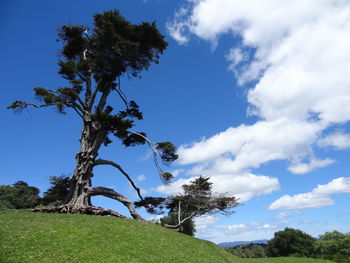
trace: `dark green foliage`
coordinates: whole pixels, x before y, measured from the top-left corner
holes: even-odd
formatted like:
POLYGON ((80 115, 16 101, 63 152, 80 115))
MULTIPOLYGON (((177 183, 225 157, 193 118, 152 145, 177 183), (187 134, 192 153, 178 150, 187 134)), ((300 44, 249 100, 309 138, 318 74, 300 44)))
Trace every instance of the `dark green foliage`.
POLYGON ((176 149, 174 145, 170 142, 160 142, 162 143, 157 143, 157 150, 161 151, 160 152, 160 156, 164 163, 167 164, 174 161, 178 158, 178 155, 174 152, 176 152, 176 149))
POLYGON ((53 176, 49 178, 51 186, 44 194, 42 199, 41 201, 43 205, 55 205, 64 203, 65 200, 69 191, 69 187, 70 183, 69 181, 69 177, 63 176, 64 175, 60 176, 53 176))
POLYGON ((250 244, 246 245, 241 245, 230 248, 228 248, 228 251, 237 256, 244 258, 263 258, 267 257, 266 254, 265 250, 267 246, 268 245, 262 244, 250 244))
MULTIPOLYGON (((185 221, 181 229, 180 227, 180 232, 187 235, 194 236, 195 232, 196 232, 194 220, 190 219, 186 221, 185 221)), ((172 225, 176 225, 178 221, 178 215, 175 213, 168 213, 168 215, 164 217, 160 218, 160 222, 163 227, 165 224, 172 225)))
POLYGON ((163 213, 162 209, 163 210, 165 206, 166 198, 160 197, 145 197, 143 200, 134 202, 135 206, 138 207, 144 207, 147 211, 148 212, 154 214, 161 214, 163 213))
POLYGON ((267 251, 268 256, 274 257, 295 255, 298 256, 305 256, 307 257, 312 255, 315 241, 313 237, 299 230, 290 228, 286 228, 285 230, 274 233, 274 238, 270 240, 268 244, 267 251))
POLYGON ((320 236, 320 240, 316 240, 315 247, 314 254, 315 252, 315 257, 320 258, 330 259, 339 262, 346 263, 350 262, 350 233, 346 233, 344 234, 337 231, 333 231, 331 232, 327 232, 320 236))
POLYGON ((190 215, 194 213, 199 216, 200 215, 216 213, 220 213, 226 215, 232 214, 234 211, 230 210, 238 205, 237 199, 233 196, 219 195, 214 195, 212 192, 212 183, 209 181, 210 177, 199 176, 199 177, 189 183, 182 186, 183 190, 183 194, 171 197, 167 205, 170 212, 175 212, 179 209, 179 205, 181 206, 180 208, 185 217, 190 215))
POLYGON ((32 208, 38 205, 39 199, 39 189, 33 186, 29 186, 26 182, 19 181, 12 185, 0 185, 0 209, 15 209, 32 208))

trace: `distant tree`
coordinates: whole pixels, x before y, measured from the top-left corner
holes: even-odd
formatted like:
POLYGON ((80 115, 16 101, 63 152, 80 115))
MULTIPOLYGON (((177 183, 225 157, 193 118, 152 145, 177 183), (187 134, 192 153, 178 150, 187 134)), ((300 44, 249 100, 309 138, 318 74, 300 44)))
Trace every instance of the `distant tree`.
POLYGON ((163 172, 158 162, 159 157, 164 163, 169 163, 177 159, 175 147, 169 142, 155 143, 148 139, 145 133, 132 130, 135 125, 135 120, 143 120, 143 115, 135 101, 128 99, 121 87, 120 77, 126 75, 130 77, 140 77, 141 72, 148 69, 152 63, 159 63, 159 57, 168 45, 154 23, 143 22, 136 25, 129 22, 116 11, 110 11, 94 15, 93 29, 79 25, 72 25, 62 26, 59 30, 59 38, 64 44, 58 61, 59 73, 63 79, 67 80, 67 86, 54 89, 40 87, 34 88, 35 94, 43 104, 37 104, 21 101, 16 101, 7 108, 20 111, 30 106, 40 108, 53 106, 61 113, 65 113, 66 109, 72 109, 82 121, 82 130, 80 140, 80 148, 76 156, 76 167, 70 181, 70 190, 67 200, 64 205, 37 209, 34 211, 40 211, 70 213, 82 213, 104 215, 110 215, 120 217, 125 217, 114 211, 92 206, 91 197, 100 195, 117 200, 127 207, 131 215, 135 219, 143 220, 141 216, 136 212, 133 203, 126 197, 110 188, 100 187, 92 187, 91 179, 93 175, 93 169, 100 165, 108 165, 112 166, 125 176, 142 200, 140 190, 130 176, 118 163, 104 159, 97 159, 101 145, 107 146, 112 142, 111 135, 121 140, 122 144, 127 147, 143 144, 147 144, 153 152, 156 166, 162 180, 167 181, 171 179, 171 174, 163 172), (115 95, 121 100, 113 106, 108 103, 108 99, 115 95))
POLYGON ((66 199, 69 192, 69 185, 70 185, 69 181, 69 177, 65 176, 61 175, 63 176, 53 176, 49 178, 49 179, 51 186, 46 192, 44 192, 43 196, 41 201, 43 205, 56 205, 63 204, 66 199))
POLYGON ((212 184, 209 180, 209 177, 200 176, 189 183, 183 185, 183 194, 172 196, 165 198, 147 197, 143 200, 135 203, 137 207, 145 207, 149 213, 162 213, 163 209, 168 209, 169 212, 177 215, 176 223, 170 224, 164 224, 165 227, 182 232, 185 222, 195 217, 207 214, 222 213, 220 214, 228 215, 233 213, 232 209, 238 205, 238 201, 235 197, 222 194, 219 195, 212 193, 212 184))
POLYGON ((318 236, 321 238, 315 242, 314 256, 318 258, 322 258, 329 259, 339 262, 346 263, 350 262, 350 233, 343 233, 336 231, 326 232, 325 234, 318 236))
MULTIPOLYGON (((196 232, 195 225, 193 219, 188 219, 190 220, 185 221, 182 227, 179 231, 182 233, 192 236, 194 236, 195 232, 196 232)), ((178 221, 178 216, 176 213, 170 212, 167 216, 160 218, 160 223, 162 226, 167 225, 176 225, 178 221)))
POLYGON ((0 185, 0 209, 14 209, 33 208, 38 204, 39 200, 39 189, 33 186, 29 186, 26 182, 22 181, 18 181, 12 185, 0 185))
POLYGON ((266 257, 266 254, 265 249, 267 245, 263 244, 250 244, 246 245, 241 245, 229 248, 228 251, 237 256, 244 258, 262 258, 266 257))
POLYGON ((290 228, 286 228, 285 230, 274 233, 274 238, 268 242, 267 252, 268 256, 274 257, 295 255, 300 256, 311 256, 313 252, 315 240, 312 236, 303 232, 300 230, 290 228))

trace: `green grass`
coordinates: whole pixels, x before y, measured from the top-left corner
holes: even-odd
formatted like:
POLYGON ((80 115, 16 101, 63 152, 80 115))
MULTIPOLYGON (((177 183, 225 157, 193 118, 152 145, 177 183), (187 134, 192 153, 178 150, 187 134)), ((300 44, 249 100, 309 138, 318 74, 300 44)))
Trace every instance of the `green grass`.
POLYGON ((110 262, 131 263, 179 263, 183 262, 190 263, 278 263, 325 263, 329 261, 295 258, 251 259, 242 259, 234 256, 210 242, 201 240, 149 223, 117 218, 81 215, 61 214, 48 214, 36 213, 23 211, 14 211, 0 212, 0 263, 51 262, 58 263, 62 262, 77 263, 75 262, 94 263, 99 262, 106 263, 110 262))
POLYGON ((289 257, 279 257, 277 258, 266 258, 252 259, 251 258, 249 262, 246 263, 334 263, 333 261, 327 260, 317 259, 307 258, 289 257))

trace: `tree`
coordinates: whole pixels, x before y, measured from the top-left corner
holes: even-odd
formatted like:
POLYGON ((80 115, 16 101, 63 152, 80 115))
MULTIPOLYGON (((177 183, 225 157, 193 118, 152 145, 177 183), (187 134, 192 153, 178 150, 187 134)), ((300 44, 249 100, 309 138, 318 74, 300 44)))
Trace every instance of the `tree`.
POLYGON ((111 165, 124 175, 136 191, 142 201, 140 190, 131 178, 119 164, 110 160, 97 159, 101 145, 110 145, 112 136, 118 138, 126 147, 144 144, 148 144, 154 154, 154 160, 162 180, 167 181, 171 179, 171 174, 163 172, 158 162, 159 157, 163 162, 169 163, 177 159, 174 146, 169 142, 155 143, 148 139, 144 132, 136 132, 131 129, 135 126, 135 120, 143 120, 143 115, 135 101, 128 99, 121 88, 120 77, 124 75, 131 77, 140 77, 141 70, 147 70, 152 63, 158 63, 160 54, 165 50, 168 44, 158 30, 155 23, 143 23, 135 25, 124 19, 117 10, 94 15, 93 29, 78 25, 61 26, 58 35, 63 44, 60 58, 58 62, 59 74, 68 82, 68 86, 55 89, 49 89, 41 87, 34 88, 35 94, 43 104, 37 104, 21 101, 16 101, 7 108, 20 111, 30 106, 40 108, 53 106, 57 108, 60 113, 65 113, 68 108, 72 110, 82 119, 82 130, 80 140, 80 148, 76 156, 76 167, 70 181, 70 191, 65 205, 42 208, 35 211, 43 211, 69 213, 82 213, 104 215, 110 215, 120 217, 125 217, 114 211, 92 206, 90 197, 100 195, 117 200, 128 208, 133 218, 142 220, 141 216, 136 212, 133 203, 126 197, 112 189, 101 187, 92 187, 91 182, 94 167, 101 165, 111 165), (114 94, 120 99, 121 106, 116 110, 108 103, 107 99, 114 94))
POLYGON ((165 227, 182 232, 185 223, 194 217, 207 214, 220 213, 226 215, 232 214, 234 211, 230 210, 238 205, 238 201, 235 197, 222 194, 218 195, 212 193, 212 184, 209 180, 209 177, 200 176, 189 183, 182 185, 183 193, 175 196, 171 196, 167 198, 158 197, 147 197, 143 200, 135 203, 137 207, 145 207, 149 213, 161 213, 165 207, 169 212, 177 215, 176 223, 172 224, 164 224, 165 227))
MULTIPOLYGON (((180 231, 181 233, 186 234, 191 236, 195 236, 194 235, 196 231, 195 226, 193 219, 188 219, 190 220, 185 221, 180 231)), ((167 225, 176 225, 177 223, 178 216, 176 213, 170 212, 169 212, 167 216, 160 218, 160 223, 162 226, 167 225)))
POLYGON ((69 193, 69 177, 65 176, 61 175, 63 176, 53 176, 49 178, 50 183, 52 186, 45 192, 41 201, 42 205, 49 205, 56 204, 54 205, 62 204, 64 203, 68 193, 69 193))
POLYGON ((326 232, 325 234, 318 236, 321 238, 315 242, 315 247, 314 254, 315 252, 315 257, 319 257, 333 260, 337 262, 350 262, 350 233, 343 233, 336 231, 326 232))
POLYGON ((246 245, 239 245, 234 247, 228 248, 228 251, 237 256, 244 258, 261 258, 266 257, 265 247, 268 245, 262 244, 248 244, 246 245))
POLYGON ((39 200, 39 189, 33 186, 29 186, 26 182, 19 181, 11 185, 0 185, 0 204, 1 210, 6 209, 14 209, 33 208, 38 204, 39 200))
POLYGON ((312 255, 315 241, 313 237, 305 233, 300 230, 289 228, 285 228, 285 230, 274 233, 274 238, 270 240, 268 244, 267 251, 268 256, 274 257, 295 255, 302 256, 308 256, 312 255))

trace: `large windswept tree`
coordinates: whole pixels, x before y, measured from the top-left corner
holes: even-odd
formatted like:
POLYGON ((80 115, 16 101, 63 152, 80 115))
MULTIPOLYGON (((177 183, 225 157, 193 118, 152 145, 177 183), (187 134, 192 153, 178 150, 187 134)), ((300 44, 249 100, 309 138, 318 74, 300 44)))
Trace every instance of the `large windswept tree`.
POLYGON ((64 205, 39 209, 45 211, 72 213, 81 213, 122 216, 114 211, 92 206, 90 197, 100 195, 112 198, 124 204, 129 210, 132 217, 136 219, 142 219, 136 211, 132 202, 121 194, 111 189, 103 187, 92 187, 91 182, 94 167, 100 165, 110 165, 115 167, 127 178, 142 200, 140 191, 131 178, 118 163, 109 160, 96 159, 102 144, 106 146, 112 142, 112 136, 117 137, 126 147, 142 144, 148 144, 153 152, 155 163, 162 179, 166 181, 171 179, 171 174, 162 171, 157 160, 158 156, 163 162, 168 163, 177 159, 175 148, 170 142, 154 143, 149 140, 144 132, 133 132, 134 120, 143 120, 143 115, 135 101, 127 99, 120 85, 119 78, 125 74, 131 77, 139 77, 141 71, 148 69, 152 63, 158 63, 159 57, 167 47, 167 43, 154 23, 143 23, 135 25, 125 20, 117 10, 94 15, 93 29, 78 25, 61 27, 58 34, 63 46, 58 64, 59 68, 59 74, 68 81, 68 86, 55 89, 51 89, 39 87, 34 88, 35 94, 43 104, 37 104, 21 101, 16 101, 8 108, 20 111, 30 106, 40 108, 52 106, 56 107, 60 113, 64 113, 67 108, 71 109, 82 119, 82 129, 80 141, 80 148, 76 156, 76 167, 73 175, 70 179, 70 193, 64 205), (124 106, 116 109, 108 103, 107 98, 113 95, 118 96, 124 106))

